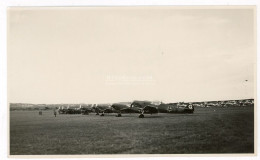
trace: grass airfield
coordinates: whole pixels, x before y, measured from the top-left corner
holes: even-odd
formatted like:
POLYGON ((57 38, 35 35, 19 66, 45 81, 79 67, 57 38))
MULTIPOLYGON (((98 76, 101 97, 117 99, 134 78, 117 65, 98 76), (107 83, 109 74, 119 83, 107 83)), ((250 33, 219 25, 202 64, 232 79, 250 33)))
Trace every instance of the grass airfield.
POLYGON ((172 114, 162 113, 150 115, 145 113, 145 119, 138 118, 138 114, 122 114, 122 117, 116 117, 116 113, 105 114, 104 118, 93 113, 89 115, 58 115, 55 118, 52 110, 44 111, 42 116, 38 115, 38 111, 10 111, 10 155, 64 155, 68 154, 72 155, 113 154, 190 154, 233 153, 254 153, 254 106, 246 107, 234 107, 222 108, 218 107, 204 108, 195 108, 194 114, 172 114))

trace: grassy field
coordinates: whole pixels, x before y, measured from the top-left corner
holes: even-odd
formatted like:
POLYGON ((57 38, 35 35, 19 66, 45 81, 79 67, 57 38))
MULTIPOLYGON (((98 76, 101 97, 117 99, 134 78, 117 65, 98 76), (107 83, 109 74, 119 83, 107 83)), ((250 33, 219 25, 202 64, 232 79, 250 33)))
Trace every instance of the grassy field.
POLYGON ((10 111, 10 155, 36 155, 81 154, 173 154, 190 153, 194 154, 201 153, 254 153, 254 107, 231 107, 229 108, 195 108, 194 114, 167 114, 161 113, 153 115, 146 115, 143 119, 137 118, 138 114, 123 114, 123 117, 115 117, 115 114, 107 114, 103 117, 97 116, 94 113, 89 115, 60 115, 54 116, 52 111, 44 111, 42 116, 39 116, 37 111, 10 111))

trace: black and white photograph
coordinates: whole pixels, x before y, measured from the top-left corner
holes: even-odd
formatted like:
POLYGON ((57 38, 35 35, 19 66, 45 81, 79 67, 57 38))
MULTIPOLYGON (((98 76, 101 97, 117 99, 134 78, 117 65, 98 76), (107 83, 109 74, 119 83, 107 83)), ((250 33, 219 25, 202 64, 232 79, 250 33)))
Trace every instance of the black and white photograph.
POLYGON ((82 155, 86 156, 105 155, 163 155, 226 155, 231 154, 252 156, 256 155, 256 63, 256 6, 250 6, 89 6, 67 7, 47 7, 14 6, 7 9, 7 85, 8 117, 8 146, 9 156, 34 155, 82 155))

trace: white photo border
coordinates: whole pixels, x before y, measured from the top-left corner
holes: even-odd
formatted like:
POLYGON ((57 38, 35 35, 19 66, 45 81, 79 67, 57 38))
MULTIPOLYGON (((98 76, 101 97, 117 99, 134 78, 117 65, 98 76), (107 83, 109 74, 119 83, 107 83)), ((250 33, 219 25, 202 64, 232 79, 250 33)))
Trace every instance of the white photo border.
MULTIPOLYGON (((242 6, 256 6, 256 16, 257 22, 256 26, 259 26, 259 0, 195 0, 197 1, 189 0, 178 0, 174 1, 168 0, 121 0, 97 0, 99 1, 89 0, 46 0, 39 1, 33 0, 1 0, 0 5, 0 23, 1 21, 0 30, 0 73, 0 107, 0 116, 1 114, 0 123, 1 136, 0 143, 0 159, 9 159, 8 138, 9 131, 8 124, 9 111, 7 109, 7 42, 7 8, 14 6, 18 7, 21 6, 49 6, 47 7, 56 6, 61 6, 65 7, 74 6, 74 7, 87 6, 167 6, 169 5, 180 6, 231 6, 235 5, 242 6)), ((177 158, 183 160, 193 159, 197 160, 216 159, 241 160, 247 159, 254 160, 258 159, 260 155, 252 156, 245 156, 247 155, 240 156, 237 154, 233 156, 229 155, 226 156, 222 154, 219 156, 210 156, 202 157, 199 155, 182 155, 175 157, 164 157, 163 155, 159 157, 151 155, 149 157, 145 157, 141 155, 135 155, 126 157, 124 156, 116 156, 112 158, 105 158, 108 159, 121 159, 138 160, 144 159, 157 160, 177 158)), ((256 107, 255 105, 255 121, 257 125, 255 128, 255 144, 256 148, 255 151, 258 155, 260 153, 259 146, 260 142, 258 141, 259 133, 258 129, 259 125, 257 117, 259 115, 258 102, 256 107)), ((259 79, 257 78, 259 74, 259 43, 257 46, 257 67, 256 84, 259 84, 259 79)), ((59 159, 68 158, 68 156, 53 156, 42 156, 41 159, 53 159, 51 158, 59 159)), ((19 158, 11 158, 14 159, 38 159, 40 156, 19 156, 19 158)), ((104 156, 98 156, 94 159, 104 159, 104 156)), ((82 158, 81 156, 71 156, 75 159, 82 158)), ((257 100, 260 97, 255 92, 257 100)), ((259 85, 256 85, 258 91, 260 90, 259 85)), ((259 32, 257 32, 257 40, 259 37, 259 32)), ((91 159, 89 158, 83 158, 86 159, 91 159)))

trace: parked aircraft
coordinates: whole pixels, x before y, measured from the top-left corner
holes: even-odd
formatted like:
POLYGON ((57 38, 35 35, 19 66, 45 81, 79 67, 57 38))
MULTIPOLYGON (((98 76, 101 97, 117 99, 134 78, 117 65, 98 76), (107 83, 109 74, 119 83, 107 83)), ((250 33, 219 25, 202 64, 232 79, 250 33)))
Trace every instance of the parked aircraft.
POLYGON ((61 114, 67 114, 67 108, 64 108, 64 106, 62 106, 58 108, 58 113, 61 114))
POLYGON ((194 107, 192 104, 188 103, 172 103, 166 104, 161 102, 161 104, 157 105, 151 103, 153 102, 147 101, 133 101, 130 106, 124 104, 116 103, 111 106, 114 110, 115 111, 117 111, 118 115, 116 116, 120 117, 121 115, 121 113, 140 113, 139 117, 142 118, 143 118, 145 113, 151 114, 156 113, 193 113, 194 111, 194 107))
POLYGON ((182 103, 178 103, 175 105, 169 105, 169 113, 193 113, 194 111, 194 107, 191 103, 187 103, 181 102, 182 103))
POLYGON ((80 105, 80 108, 79 106, 81 113, 81 114, 86 115, 88 115, 91 111, 92 113, 93 109, 92 106, 88 105, 80 105))
POLYGON ((130 108, 134 108, 137 109, 140 113, 139 118, 144 118, 144 113, 150 113, 150 114, 154 113, 158 113, 158 108, 157 108, 158 106, 151 103, 153 102, 147 101, 133 101, 130 106, 130 108))
POLYGON ((70 107, 70 105, 68 105, 67 108, 62 107, 64 106, 58 108, 58 113, 61 114, 81 114, 81 109, 80 108, 70 107))
POLYGON ((130 104, 131 103, 115 103, 111 105, 112 104, 93 104, 92 106, 88 105, 83 105, 83 104, 78 107, 75 108, 75 105, 71 107, 69 105, 66 109, 63 107, 59 107, 58 112, 61 114, 86 114, 86 115, 93 111, 95 111, 97 115, 104 116, 105 113, 117 113, 118 118, 119 117, 123 116, 120 114, 125 113, 140 113, 139 117, 142 118, 144 117, 144 114, 163 113, 193 113, 194 111, 194 106, 190 103, 172 103, 166 104, 161 102, 161 104, 154 104, 150 101, 134 101, 130 104))
POLYGON ((115 103, 110 107, 112 107, 114 112, 118 113, 117 117, 121 117, 121 113, 139 113, 141 112, 137 109, 139 108, 130 107, 130 105, 119 103, 115 103))
POLYGON ((112 113, 112 111, 111 104, 97 104, 93 105, 93 107, 94 111, 95 109, 96 115, 99 115, 99 113, 103 113, 99 116, 104 116, 104 113, 112 113))

